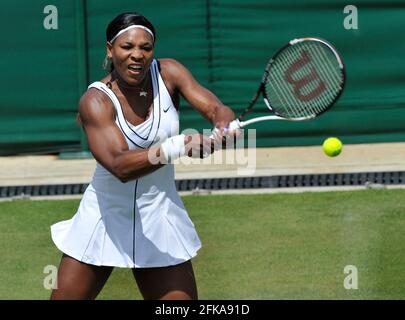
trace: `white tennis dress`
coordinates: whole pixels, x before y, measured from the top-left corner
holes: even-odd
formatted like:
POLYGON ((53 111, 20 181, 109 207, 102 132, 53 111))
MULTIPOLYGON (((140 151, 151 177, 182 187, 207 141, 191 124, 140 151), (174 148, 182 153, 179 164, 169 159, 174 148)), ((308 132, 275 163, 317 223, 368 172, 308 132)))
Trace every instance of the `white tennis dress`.
MULTIPOLYGON (((51 225, 52 239, 57 247, 64 253, 88 264, 131 268, 156 267, 175 265, 188 260, 196 255, 201 243, 194 226, 188 215, 175 187, 173 164, 168 164, 143 177, 123 183, 98 163, 92 180, 84 194, 77 212, 72 219, 51 225)), ((177 135, 179 130, 179 121, 177 112, 160 74, 156 60, 151 65, 154 98, 153 111, 147 120, 139 125, 133 126, 125 120, 119 101, 114 93, 102 82, 95 82, 88 87, 95 88, 105 93, 112 101, 117 112, 116 122, 125 137, 130 149, 141 149, 148 148, 158 140, 170 136, 177 135)))

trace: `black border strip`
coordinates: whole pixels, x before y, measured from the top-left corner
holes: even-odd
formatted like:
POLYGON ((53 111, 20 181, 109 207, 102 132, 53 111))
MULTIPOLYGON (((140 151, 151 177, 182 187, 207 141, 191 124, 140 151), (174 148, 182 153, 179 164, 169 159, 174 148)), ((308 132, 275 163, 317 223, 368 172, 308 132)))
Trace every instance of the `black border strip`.
MULTIPOLYGON (((211 190, 257 189, 280 188, 315 187, 348 186, 365 186, 374 184, 381 185, 405 185, 405 171, 393 171, 391 172, 368 172, 346 173, 313 174, 293 175, 258 176, 242 177, 214 178, 190 179, 181 179, 175 181, 176 187, 178 191, 192 191, 196 189, 211 190)), ((83 194, 89 184, 85 183, 79 183, 77 184, 58 184, 36 185, 0 186, 0 199, 18 197, 49 196, 76 195, 83 194)))

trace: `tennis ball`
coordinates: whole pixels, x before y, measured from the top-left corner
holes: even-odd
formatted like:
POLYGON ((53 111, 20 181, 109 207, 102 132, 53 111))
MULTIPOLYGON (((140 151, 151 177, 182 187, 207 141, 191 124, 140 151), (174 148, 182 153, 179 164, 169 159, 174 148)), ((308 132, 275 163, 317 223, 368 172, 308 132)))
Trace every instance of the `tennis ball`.
POLYGON ((323 146, 324 153, 330 157, 334 157, 340 154, 342 150, 342 143, 338 138, 334 137, 329 137, 324 141, 323 146))

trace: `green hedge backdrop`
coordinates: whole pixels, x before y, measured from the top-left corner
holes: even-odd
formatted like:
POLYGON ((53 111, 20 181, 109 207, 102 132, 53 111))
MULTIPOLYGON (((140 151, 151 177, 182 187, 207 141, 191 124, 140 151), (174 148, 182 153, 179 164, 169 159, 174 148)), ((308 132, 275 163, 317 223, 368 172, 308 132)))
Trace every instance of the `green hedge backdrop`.
MULTIPOLYGON (((118 14, 125 11, 139 11, 152 21, 157 30, 156 57, 172 57, 186 65, 198 80, 237 112, 243 109, 256 89, 268 58, 281 46, 293 38, 310 35, 325 38, 334 44, 342 54, 347 68, 347 83, 345 92, 331 111, 312 121, 297 123, 275 122, 257 125, 257 146, 319 145, 326 136, 338 136, 346 143, 365 143, 405 141, 405 42, 402 37, 405 26, 405 1, 351 1, 358 9, 358 29, 344 29, 343 22, 347 15, 343 11, 348 2, 336 0, 323 1, 319 0, 171 0, 114 0, 59 0, 45 1, 2 0, 0 18, 3 45, 0 53, 3 75, 0 79, 0 154, 38 153, 82 150, 86 148, 81 130, 75 122, 78 101, 89 83, 105 76, 101 64, 105 55, 105 30, 108 23, 118 14), (48 14, 44 13, 44 7, 50 4, 58 9, 58 30, 45 30, 43 23, 48 14)), ((211 126, 183 100, 181 108, 181 128, 203 129, 211 126)))

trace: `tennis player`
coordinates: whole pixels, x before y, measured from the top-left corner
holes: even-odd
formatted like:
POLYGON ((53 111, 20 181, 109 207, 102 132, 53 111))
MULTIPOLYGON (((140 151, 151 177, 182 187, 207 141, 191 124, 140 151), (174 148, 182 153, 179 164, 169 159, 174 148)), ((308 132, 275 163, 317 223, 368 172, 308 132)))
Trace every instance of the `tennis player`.
POLYGON ((52 238, 55 244, 63 253, 58 272, 57 288, 52 291, 51 299, 95 299, 105 284, 114 267, 131 268, 141 293, 145 299, 197 299, 197 289, 191 261, 201 246, 197 233, 175 188, 173 160, 182 156, 198 156, 203 152, 211 152, 211 139, 202 135, 189 135, 179 134, 179 96, 183 96, 188 102, 215 126, 222 130, 236 117, 231 109, 223 105, 215 95, 200 85, 183 65, 172 59, 154 59, 155 29, 145 17, 137 13, 123 13, 110 22, 106 31, 107 45, 107 58, 111 64, 109 74, 101 80, 91 84, 80 100, 79 119, 86 133, 90 150, 98 162, 92 181, 86 190, 76 213, 72 219, 54 224, 51 228, 52 238))

